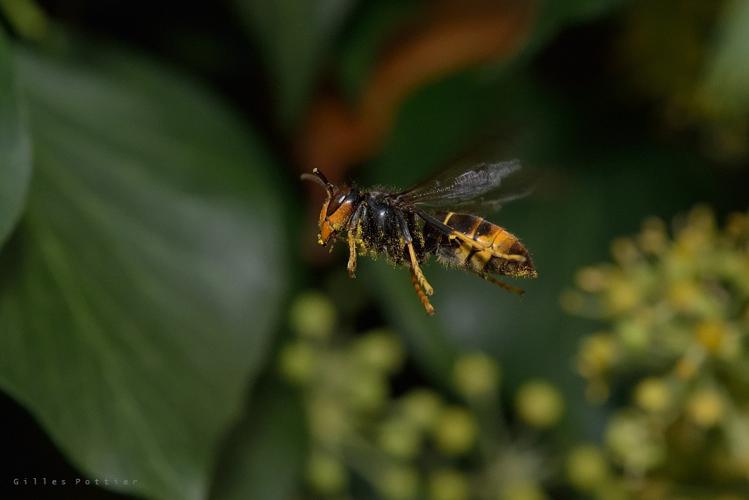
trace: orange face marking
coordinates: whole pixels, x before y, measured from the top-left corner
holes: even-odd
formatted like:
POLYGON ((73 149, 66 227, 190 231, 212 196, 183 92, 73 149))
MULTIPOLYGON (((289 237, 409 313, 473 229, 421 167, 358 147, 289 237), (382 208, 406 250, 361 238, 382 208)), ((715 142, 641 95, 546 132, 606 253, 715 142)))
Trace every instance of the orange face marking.
POLYGON ((330 237, 342 229, 343 229, 353 212, 353 205, 350 200, 342 204, 334 211, 330 215, 327 214, 329 202, 324 203, 320 215, 320 219, 319 223, 320 233, 318 237, 318 243, 321 245, 326 245, 330 237))

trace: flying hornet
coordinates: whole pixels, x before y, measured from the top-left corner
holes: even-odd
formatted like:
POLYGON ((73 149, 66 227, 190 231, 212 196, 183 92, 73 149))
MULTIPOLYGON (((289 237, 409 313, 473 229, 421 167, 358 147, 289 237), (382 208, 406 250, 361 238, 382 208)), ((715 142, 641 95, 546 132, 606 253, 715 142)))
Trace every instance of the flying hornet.
POLYGON ((347 270, 351 278, 355 277, 357 255, 385 255, 389 261, 409 268, 413 286, 427 313, 431 316, 435 311, 429 300, 433 291, 420 266, 433 254, 441 264, 470 272, 512 293, 523 294, 523 290, 497 279, 495 275, 536 279, 537 272, 526 248, 515 235, 478 215, 484 211, 498 208, 503 203, 527 194, 529 189, 509 191, 504 188, 509 178, 517 178, 522 165, 516 160, 501 162, 476 164, 468 168, 451 168, 409 189, 400 191, 379 187, 363 189, 353 185, 336 186, 318 169, 302 175, 302 179, 315 182, 325 189, 326 195, 319 217, 318 244, 325 246, 341 239, 347 242, 349 251, 347 270))

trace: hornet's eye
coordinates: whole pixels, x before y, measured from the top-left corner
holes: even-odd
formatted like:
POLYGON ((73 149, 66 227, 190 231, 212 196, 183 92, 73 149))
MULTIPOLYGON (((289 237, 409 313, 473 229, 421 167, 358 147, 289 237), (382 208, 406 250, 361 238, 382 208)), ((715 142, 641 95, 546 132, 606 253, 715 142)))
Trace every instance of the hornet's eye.
POLYGON ((335 212, 346 200, 348 193, 341 193, 332 200, 329 204, 327 210, 327 216, 329 216, 335 212))

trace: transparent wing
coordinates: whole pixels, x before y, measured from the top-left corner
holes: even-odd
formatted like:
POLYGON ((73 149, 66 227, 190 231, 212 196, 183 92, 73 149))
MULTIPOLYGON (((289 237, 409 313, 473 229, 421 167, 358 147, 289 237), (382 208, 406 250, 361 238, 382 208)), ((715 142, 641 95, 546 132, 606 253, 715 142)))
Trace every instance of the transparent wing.
POLYGON ((399 202, 429 209, 449 208, 472 213, 487 212, 499 209, 502 204, 527 195, 533 191, 533 181, 518 160, 497 162, 481 162, 467 167, 462 163, 441 172, 429 179, 396 195, 399 202))

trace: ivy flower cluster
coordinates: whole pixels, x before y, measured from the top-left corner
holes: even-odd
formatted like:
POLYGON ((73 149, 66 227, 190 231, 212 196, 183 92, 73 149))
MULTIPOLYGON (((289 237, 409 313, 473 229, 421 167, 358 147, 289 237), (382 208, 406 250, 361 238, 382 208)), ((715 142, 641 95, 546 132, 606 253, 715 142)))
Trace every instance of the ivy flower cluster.
POLYGON ((564 410, 564 403, 556 387, 543 380, 532 380, 521 386, 514 395, 513 426, 509 425, 500 401, 501 371, 496 361, 485 354, 474 352, 459 356, 453 366, 448 394, 441 394, 431 388, 414 386, 394 396, 392 380, 403 368, 406 354, 398 336, 390 330, 378 329, 352 335, 340 334, 335 308, 326 296, 316 293, 307 293, 298 297, 291 309, 291 325, 295 335, 280 353, 280 370, 284 378, 301 388, 310 434, 306 480, 311 493, 321 498, 354 498, 362 496, 362 488, 374 490, 379 498, 399 500, 422 498, 433 500, 542 500, 549 497, 545 483, 550 477, 550 461, 539 443, 541 434, 559 422, 564 410))
POLYGON ((720 229, 710 209, 699 206, 675 221, 670 235, 665 222, 656 218, 647 219, 636 237, 616 240, 612 245, 613 262, 582 269, 576 277, 576 289, 563 293, 562 304, 570 313, 602 320, 606 328, 583 339, 577 360, 577 370, 587 380, 587 397, 596 402, 605 402, 615 409, 606 426, 602 446, 580 446, 568 454, 568 477, 575 486, 597 498, 742 498, 749 485, 749 215, 733 213, 720 229))

